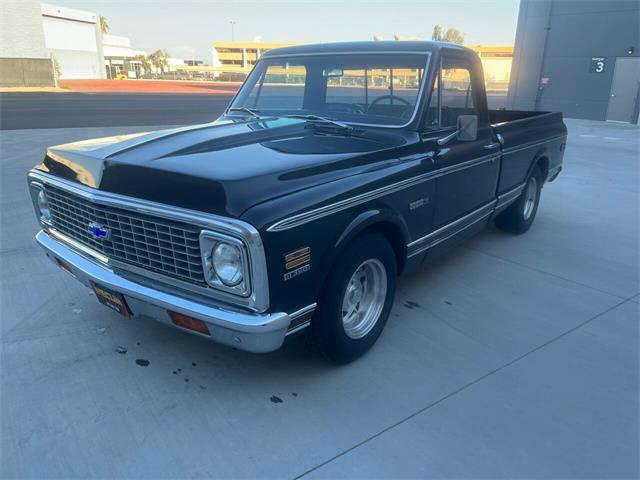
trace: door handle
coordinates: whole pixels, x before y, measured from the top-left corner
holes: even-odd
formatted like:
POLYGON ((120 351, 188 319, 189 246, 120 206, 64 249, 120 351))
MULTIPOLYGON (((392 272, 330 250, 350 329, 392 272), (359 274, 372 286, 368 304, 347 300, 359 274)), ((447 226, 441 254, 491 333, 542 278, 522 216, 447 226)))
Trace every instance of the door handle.
POLYGON ((492 142, 492 143, 484 145, 483 149, 494 149, 499 147, 500 145, 500 143, 498 142, 492 142))

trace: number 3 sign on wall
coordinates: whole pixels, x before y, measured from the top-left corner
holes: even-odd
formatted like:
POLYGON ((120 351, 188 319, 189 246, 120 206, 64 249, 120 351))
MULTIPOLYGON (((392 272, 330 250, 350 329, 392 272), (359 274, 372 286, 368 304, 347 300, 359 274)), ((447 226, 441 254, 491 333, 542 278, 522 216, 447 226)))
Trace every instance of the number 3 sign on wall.
POLYGON ((603 73, 605 68, 605 57, 592 57, 591 59, 590 72, 593 73, 603 73))

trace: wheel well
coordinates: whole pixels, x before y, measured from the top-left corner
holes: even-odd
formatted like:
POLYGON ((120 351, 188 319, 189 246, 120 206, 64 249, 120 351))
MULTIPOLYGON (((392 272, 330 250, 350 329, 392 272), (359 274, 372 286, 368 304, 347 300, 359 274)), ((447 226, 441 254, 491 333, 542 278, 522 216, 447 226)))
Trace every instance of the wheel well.
POLYGON ((542 156, 536 160, 534 167, 535 169, 535 166, 540 166, 542 172, 544 180, 548 177, 549 165, 548 157, 542 156))
POLYGON ((378 233, 384 236, 388 240, 394 251, 396 259, 397 273, 401 274, 404 269, 406 261, 406 245, 400 228, 396 225, 390 222, 385 222, 383 221, 370 225, 362 231, 358 233, 355 238, 368 233, 378 233))

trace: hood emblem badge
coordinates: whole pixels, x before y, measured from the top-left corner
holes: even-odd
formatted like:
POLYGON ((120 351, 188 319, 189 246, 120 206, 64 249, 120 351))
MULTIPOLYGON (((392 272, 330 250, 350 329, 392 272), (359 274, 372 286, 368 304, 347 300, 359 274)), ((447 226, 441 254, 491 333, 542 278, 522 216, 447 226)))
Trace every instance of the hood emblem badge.
POLYGON ((98 239, 105 240, 109 238, 110 234, 110 230, 101 226, 101 225, 92 222, 88 226, 88 232, 98 239))

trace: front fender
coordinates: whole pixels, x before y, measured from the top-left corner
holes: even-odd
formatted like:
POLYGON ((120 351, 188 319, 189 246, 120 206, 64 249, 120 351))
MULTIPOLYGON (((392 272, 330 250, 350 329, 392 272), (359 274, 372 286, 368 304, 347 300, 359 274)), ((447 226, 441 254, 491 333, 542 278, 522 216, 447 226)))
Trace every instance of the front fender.
POLYGON ((335 262, 350 242, 359 235, 366 231, 374 230, 386 236, 395 251, 399 274, 403 270, 406 257, 406 246, 410 241, 409 231, 405 221, 398 213, 389 208, 378 206, 373 206, 364 211, 356 212, 336 239, 330 253, 328 253, 323 264, 321 275, 324 282, 335 262))

